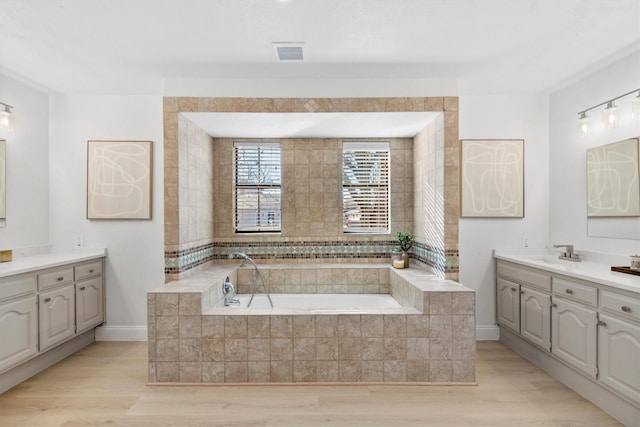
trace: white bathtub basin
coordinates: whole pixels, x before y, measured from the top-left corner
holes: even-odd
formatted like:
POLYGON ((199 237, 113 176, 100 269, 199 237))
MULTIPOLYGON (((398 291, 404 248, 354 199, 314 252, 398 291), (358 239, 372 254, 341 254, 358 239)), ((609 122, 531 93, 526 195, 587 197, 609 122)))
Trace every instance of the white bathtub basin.
MULTIPOLYGON (((401 306, 390 294, 271 294, 271 298, 273 302, 274 308, 309 309, 314 310, 348 310, 353 309, 357 310, 379 308, 401 308, 401 306)), ((271 308, 268 300, 265 294, 256 294, 250 308, 271 308)), ((239 294, 235 297, 240 300, 240 307, 246 307, 251 297, 251 294, 239 294)))

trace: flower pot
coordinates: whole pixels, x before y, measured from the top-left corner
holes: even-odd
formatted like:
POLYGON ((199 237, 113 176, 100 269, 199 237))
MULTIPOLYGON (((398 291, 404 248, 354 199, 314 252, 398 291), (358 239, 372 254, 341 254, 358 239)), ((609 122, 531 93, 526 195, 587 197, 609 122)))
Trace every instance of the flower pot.
POLYGON ((403 252, 402 255, 402 259, 404 262, 404 267, 407 268, 409 267, 409 254, 407 252, 403 252))

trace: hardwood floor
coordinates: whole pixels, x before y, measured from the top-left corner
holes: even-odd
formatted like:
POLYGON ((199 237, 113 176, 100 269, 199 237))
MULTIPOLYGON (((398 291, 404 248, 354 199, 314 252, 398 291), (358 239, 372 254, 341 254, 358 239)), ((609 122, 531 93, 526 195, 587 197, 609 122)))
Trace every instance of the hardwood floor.
POLYGON ((498 342, 478 342, 477 386, 292 386, 150 387, 145 385, 147 368, 147 345, 142 342, 99 342, 88 347, 0 396, 0 426, 31 427, 140 426, 309 426, 324 425, 347 426, 564 426, 620 426, 615 420, 498 342))

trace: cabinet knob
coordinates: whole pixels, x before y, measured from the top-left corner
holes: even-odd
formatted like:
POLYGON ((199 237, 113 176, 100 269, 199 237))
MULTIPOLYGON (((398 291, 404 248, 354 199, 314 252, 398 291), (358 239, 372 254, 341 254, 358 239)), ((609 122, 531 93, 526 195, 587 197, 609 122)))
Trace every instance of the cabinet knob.
POLYGON ((607 326, 606 322, 599 320, 598 319, 597 325, 605 327, 607 326))
POLYGON ((524 292, 526 291, 522 290, 519 292, 523 295, 526 293, 524 292))
POLYGON ((515 293, 516 289, 515 287, 511 287, 511 291, 514 291, 515 293))
POLYGON ((551 305, 552 309, 553 308, 557 307, 557 304, 553 303, 551 305))
POLYGON ((94 269, 90 269, 89 272, 89 273, 93 273, 94 271, 94 269))
POLYGON ((45 297, 44 302, 47 303, 51 301, 51 298, 46 298, 45 297))
POLYGON ((622 305, 621 310, 626 313, 630 313, 631 312, 631 308, 627 306, 623 306, 622 305))
POLYGON ((64 280, 64 277, 58 277, 57 280, 59 282, 64 280))
POLYGON ((573 293, 573 290, 571 289, 566 289, 565 292, 570 295, 574 294, 573 293))
POLYGON ((86 288, 87 287, 83 286, 79 288, 81 291, 84 291, 86 288))

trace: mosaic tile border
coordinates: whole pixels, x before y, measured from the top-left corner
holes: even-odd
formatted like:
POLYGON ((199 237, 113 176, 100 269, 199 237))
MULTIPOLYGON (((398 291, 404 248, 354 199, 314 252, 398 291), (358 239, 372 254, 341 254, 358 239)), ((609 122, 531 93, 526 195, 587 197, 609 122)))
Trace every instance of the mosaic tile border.
MULTIPOLYGON (((165 252, 165 274, 180 274, 210 261, 217 260, 226 260, 229 252, 243 252, 258 260, 315 259, 389 259, 391 250, 398 245, 396 240, 376 241, 357 240, 359 241, 315 241, 293 242, 289 241, 275 242, 214 242, 182 250, 165 252)), ((444 250, 415 241, 411 257, 433 268, 443 274, 458 272, 457 262, 458 258, 458 250, 444 250)))

